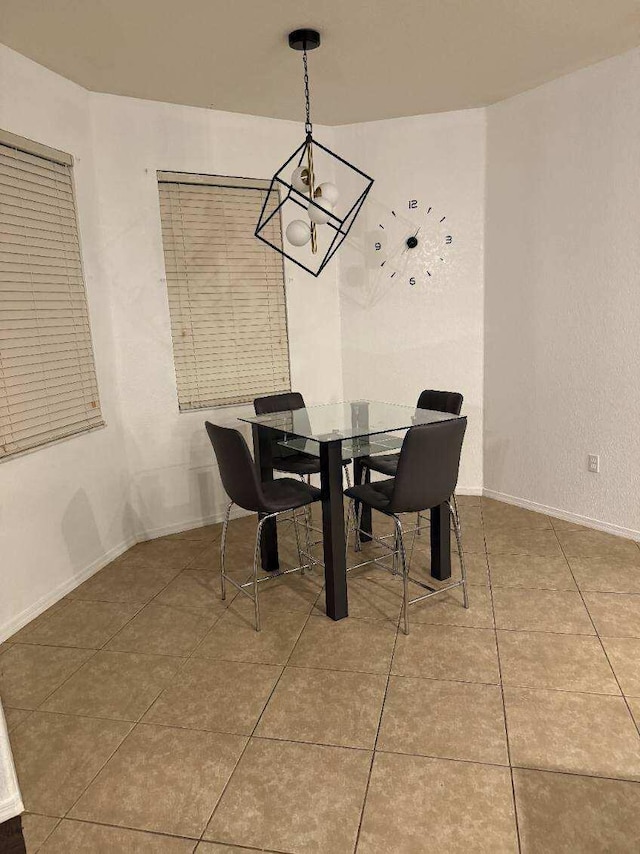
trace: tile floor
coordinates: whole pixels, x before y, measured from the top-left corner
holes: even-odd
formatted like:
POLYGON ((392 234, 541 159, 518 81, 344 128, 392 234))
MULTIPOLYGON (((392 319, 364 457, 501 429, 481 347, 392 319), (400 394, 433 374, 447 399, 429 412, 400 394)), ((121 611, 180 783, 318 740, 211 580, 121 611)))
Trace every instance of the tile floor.
MULTIPOLYGON (((300 854, 421 854, 425 852, 522 852, 526 854, 624 854, 640 850, 640 551, 638 544, 486 499, 462 497, 460 503, 470 582, 471 609, 464 611, 457 591, 411 609, 411 635, 399 632, 400 600, 397 580, 369 567, 350 575, 350 618, 335 624, 324 616, 321 572, 280 579, 262 588, 263 632, 253 632, 251 602, 232 594, 222 603, 217 572, 220 525, 137 545, 0 646, 0 686, 27 812, 24 823, 29 852, 229 854, 254 850, 300 854)), ((244 517, 231 524, 229 565, 239 578, 251 558, 255 519, 244 517)), ((427 574, 427 531, 414 545, 413 571, 427 574)), ((291 531, 281 530, 281 545, 287 561, 295 558, 291 531)))

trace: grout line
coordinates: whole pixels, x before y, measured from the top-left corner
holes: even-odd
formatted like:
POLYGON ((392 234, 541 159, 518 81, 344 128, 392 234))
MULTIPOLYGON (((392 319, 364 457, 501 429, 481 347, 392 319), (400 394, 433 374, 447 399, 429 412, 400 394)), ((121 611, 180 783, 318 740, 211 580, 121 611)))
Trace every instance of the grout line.
MULTIPOLYGON (((494 642, 496 647, 496 651, 499 679, 499 684, 502 703, 505 737, 511 785, 512 800, 514 813, 514 818, 518 850, 522 852, 522 844, 519 823, 517 802, 509 736, 502 670, 500 654, 500 649, 498 641, 498 631, 496 623, 495 607, 493 595, 493 590, 490 566, 489 569, 489 593, 493 617, 494 629, 494 642)), ((481 503, 481 516, 483 520, 482 530, 486 549, 486 536, 484 530, 484 518, 481 503)))
MULTIPOLYGON (((612 674, 620 691, 620 694, 625 704, 633 725, 640 736, 640 720, 636 720, 626 695, 623 690, 615 670, 612 665, 601 637, 598 631, 596 623, 592 616, 584 597, 583 592, 576 583, 581 600, 590 620, 612 674)), ((575 583, 575 576, 569 560, 559 539, 556 532, 559 544, 575 583)), ((635 595, 633 594, 615 594, 618 595, 635 595)))
POLYGON ((316 598, 313 603, 305 621, 293 645, 285 663, 281 665, 282 669, 280 674, 266 700, 251 733, 247 738, 246 744, 239 756, 216 802, 212 811, 204 825, 203 831, 200 835, 198 843, 202 842, 209 826, 224 797, 225 794, 249 746, 260 723, 266 709, 278 686, 293 654, 307 625, 313 611, 313 608, 322 594, 322 589, 320 589, 316 598))
POLYGON ((401 615, 399 615, 396 627, 395 637, 393 647, 389 661, 389 666, 385 688, 378 721, 367 779, 356 836, 354 848, 354 852, 356 852, 359 844, 370 785, 376 754, 378 740, 382 724, 382 722, 393 666, 393 662, 399 634, 401 615))

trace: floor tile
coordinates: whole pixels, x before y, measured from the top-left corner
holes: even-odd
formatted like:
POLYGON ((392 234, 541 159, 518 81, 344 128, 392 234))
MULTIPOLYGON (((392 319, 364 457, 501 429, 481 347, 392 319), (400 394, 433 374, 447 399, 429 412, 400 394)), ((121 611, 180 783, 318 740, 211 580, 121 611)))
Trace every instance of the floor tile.
POLYGON ((59 600, 45 610, 10 637, 10 643, 17 643, 22 642, 24 638, 36 628, 47 621, 56 613, 69 605, 70 601, 68 596, 59 600))
POLYGON ((196 849, 195 854, 251 854, 252 850, 253 852, 265 849, 259 849, 243 847, 231 846, 223 844, 207 842, 200 842, 196 849))
POLYGON ((303 854, 351 854, 354 848, 372 755, 367 751, 289 742, 253 739, 243 756, 204 835, 209 840, 303 854))
MULTIPOLYGON (((409 606, 409 616, 410 626, 416 623, 465 626, 484 628, 494 628, 493 615, 490 592, 487 587, 468 586, 469 607, 465 609, 463 605, 463 595, 461 586, 409 606)), ((428 592, 416 585, 409 584, 409 597, 416 597, 428 592)))
POLYGON ((256 736, 356 748, 373 749, 383 703, 387 678, 383 675, 307 669, 289 667, 285 671, 276 688, 256 729, 256 736))
POLYGON ((553 634, 541 632, 497 631, 503 684, 524 687, 545 688, 579 692, 620 695, 619 688, 598 638, 584 635, 553 634))
POLYGON ((550 517, 552 525, 557 532, 583 532, 589 529, 580 524, 566 520, 554 517, 550 517))
POLYGON ((499 686, 403 677, 391 677, 388 688, 377 746, 377 750, 508 765, 506 735, 501 692, 499 686))
POLYGON ((640 638, 640 595, 605 593, 584 593, 584 599, 597 630, 600 635, 614 637, 633 637, 640 638))
POLYGON ((563 556, 513 555, 489 555, 489 562, 492 587, 545 589, 554 590, 576 590, 576 586, 566 560, 563 556))
POLYGON ((31 854, 40 850, 41 846, 54 829, 61 819, 52 817, 28 813, 23 813, 21 817, 22 823, 23 834, 27 850, 27 854, 31 854))
POLYGON ((28 710, 22 709, 16 709, 6 706, 4 706, 2 710, 3 711, 7 727, 9 733, 13 730, 28 717, 32 713, 28 710))
MULTIPOLYGON (((392 584, 386 583, 387 579, 382 577, 382 572, 377 572, 376 576, 348 578, 348 593, 349 615, 354 618, 391 621, 395 626, 397 622, 402 604, 402 586, 400 582, 394 585, 392 576, 387 576, 392 584)), ((326 614, 324 596, 320 596, 315 608, 315 612, 326 614)))
POLYGON ((375 758, 363 817, 358 854, 423 854, 427 850, 447 854, 515 854, 518 848, 509 769, 492 766, 423 757, 378 753, 375 758))
POLYGON ((63 816, 70 808, 125 737, 131 728, 129 723, 39 712, 35 712, 12 733, 12 746, 17 773, 25 807, 28 811, 54 816, 63 816))
MULTIPOLYGON (((187 566, 190 570, 212 572, 219 580, 220 566, 220 543, 217 542, 207 545, 191 560, 187 566)), ((227 570, 233 567, 227 566, 227 570)))
POLYGON ((222 613, 235 596, 237 591, 232 587, 227 592, 227 599, 222 602, 219 576, 210 572, 202 571, 185 570, 175 577, 170 583, 155 599, 156 604, 175 607, 187 612, 205 616, 222 613))
POLYGON ((94 653, 90 650, 17 644, 0 657, 0 695, 7 706, 25 709, 35 709, 94 653))
POLYGON ((640 780, 640 741, 623 697, 504 687, 508 734, 513 765, 517 766, 617 778, 640 780))
POLYGON ((148 605, 120 632, 112 638, 107 647, 111 650, 166 655, 184 656, 190 654, 211 627, 219 614, 201 615, 180 608, 158 605, 152 602, 148 605))
POLYGON ((311 615, 295 647, 290 659, 290 664, 305 667, 374 673, 388 673, 396 635, 396 628, 388 622, 361 620, 350 618, 335 622, 325 617, 311 615))
POLYGON ((282 672, 282 667, 270 665, 196 659, 191 659, 163 692, 144 717, 145 722, 181 727, 247 735, 251 734, 282 672))
POLYGON ((44 622, 24 636, 24 643, 99 649, 134 617, 140 606, 117 603, 78 601, 71 601, 67 607, 57 612, 44 622))
POLYGON ((183 660, 173 657, 108 651, 102 650, 89 660, 46 701, 42 708, 47 711, 133 721, 138 720, 150 706, 162 690, 175 675, 183 660))
POLYGON ((70 599, 144 605, 156 596, 180 570, 175 570, 169 573, 165 570, 146 566, 141 567, 136 565, 132 566, 119 564, 113 564, 101 570, 78 587, 69 594, 70 599))
POLYGON ((627 701, 629 705, 631 712, 636 724, 637 729, 638 729, 640 733, 640 698, 632 697, 627 697, 627 701))
POLYGON ((579 588, 583 591, 628 593, 640 593, 640 565, 606 558, 569 558, 569 563, 579 588))
POLYGON ((100 773, 72 810, 70 817, 103 823, 186 836, 200 836, 246 744, 246 739, 239 736, 154 726, 139 724, 100 773))
POLYGON ((264 621, 260 632, 256 632, 251 614, 241 615, 229 608, 216 623, 193 653, 194 657, 269 664, 285 665, 308 618, 305 612, 282 612, 277 618, 264 621))
POLYGON ((122 558, 123 565, 151 566, 155 568, 172 571, 184 569, 207 547, 206 543, 200 540, 194 540, 185 538, 175 539, 157 538, 139 544, 128 550, 122 558))
MULTIPOLYGON (((479 526, 477 527, 464 527, 461 534, 462 544, 462 549, 465 554, 469 553, 484 554, 486 549, 485 534, 484 529, 479 526)), ((416 542, 416 549, 420 544, 425 550, 429 550, 429 540, 428 535, 424 535, 416 542)), ((451 545, 452 553, 457 551, 457 545, 454 534, 452 533, 451 545)))
POLYGON ((544 514, 507 503, 485 498, 482 502, 482 513, 483 523, 486 528, 496 527, 525 528, 547 529, 552 528, 552 522, 550 517, 544 514))
MULTIPOLYGON (((259 590, 259 606, 266 625, 270 615, 279 615, 287 611, 294 611, 309 614, 318 600, 321 590, 321 581, 319 577, 310 573, 304 576, 293 574, 262 583, 259 590)), ((230 609, 242 616, 253 613, 254 606, 252 601, 240 593, 230 605, 230 609)))
POLYGON ((634 541, 615 536, 601 531, 586 529, 580 532, 558 530, 557 535, 565 555, 569 558, 594 558, 598 557, 610 560, 615 559, 628 560, 640 565, 640 549, 634 541))
POLYGON ((618 680, 623 693, 627 695, 640 697, 640 638, 615 638, 601 637, 609 661, 618 680))
POLYGON ((634 783, 537 771, 515 769, 514 781, 519 828, 523 854, 629 854, 636 849, 640 838, 640 786, 634 783))
POLYGON ((189 840, 121 828, 70 820, 63 820, 41 850, 41 854, 71 854, 75 852, 83 852, 87 854, 139 854, 192 854, 196 840, 189 840))
POLYGON ((504 588, 495 588, 493 592, 496 626, 500 629, 509 629, 521 631, 542 631, 560 633, 594 635, 595 631, 579 592, 504 588))
POLYGON ((491 554, 517 554, 547 556, 563 556, 554 529, 521 528, 511 529, 491 529, 486 531, 487 553, 491 554))
POLYGON ((408 637, 399 631, 391 671, 395 675, 498 684, 499 674, 494 630, 451 626, 438 626, 414 624, 408 637))
POLYGON ((231 846, 223 844, 207 842, 202 842, 197 846, 195 854, 249 854, 253 851, 264 850, 244 847, 231 846))
POLYGON ((2 642, 4 643, 0 643, 0 655, 3 655, 2 654, 10 649, 12 644, 6 643, 8 642, 2 642))

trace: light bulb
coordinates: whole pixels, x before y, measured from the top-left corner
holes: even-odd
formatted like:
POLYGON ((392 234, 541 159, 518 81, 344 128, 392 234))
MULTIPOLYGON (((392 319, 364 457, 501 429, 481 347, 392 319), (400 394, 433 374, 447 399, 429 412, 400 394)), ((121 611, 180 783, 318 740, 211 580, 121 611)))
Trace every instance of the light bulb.
POLYGON ((300 192, 307 194, 309 191, 309 170, 307 166, 299 166, 292 172, 291 183, 294 188, 300 192))
POLYGON ((286 238, 288 242, 295 246, 303 246, 311 239, 311 230, 309 225, 303 220, 298 219, 290 222, 286 229, 286 238))
POLYGON ((329 221, 333 206, 326 200, 321 198, 316 200, 308 205, 308 215, 311 222, 320 225, 325 224, 329 221))
POLYGON ((336 204, 340 195, 337 186, 330 182, 324 182, 317 187, 314 193, 314 197, 317 199, 322 199, 328 202, 332 205, 336 204))

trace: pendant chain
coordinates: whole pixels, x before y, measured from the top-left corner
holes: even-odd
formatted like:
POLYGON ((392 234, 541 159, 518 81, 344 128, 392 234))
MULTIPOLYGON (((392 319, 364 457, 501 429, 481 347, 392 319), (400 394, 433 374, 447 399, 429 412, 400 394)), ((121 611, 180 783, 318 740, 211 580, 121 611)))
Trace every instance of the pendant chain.
POLYGON ((310 103, 309 80, 306 46, 303 52, 304 80, 305 94, 305 106, 306 112, 305 131, 308 137, 312 135, 312 125, 310 115, 310 103))

